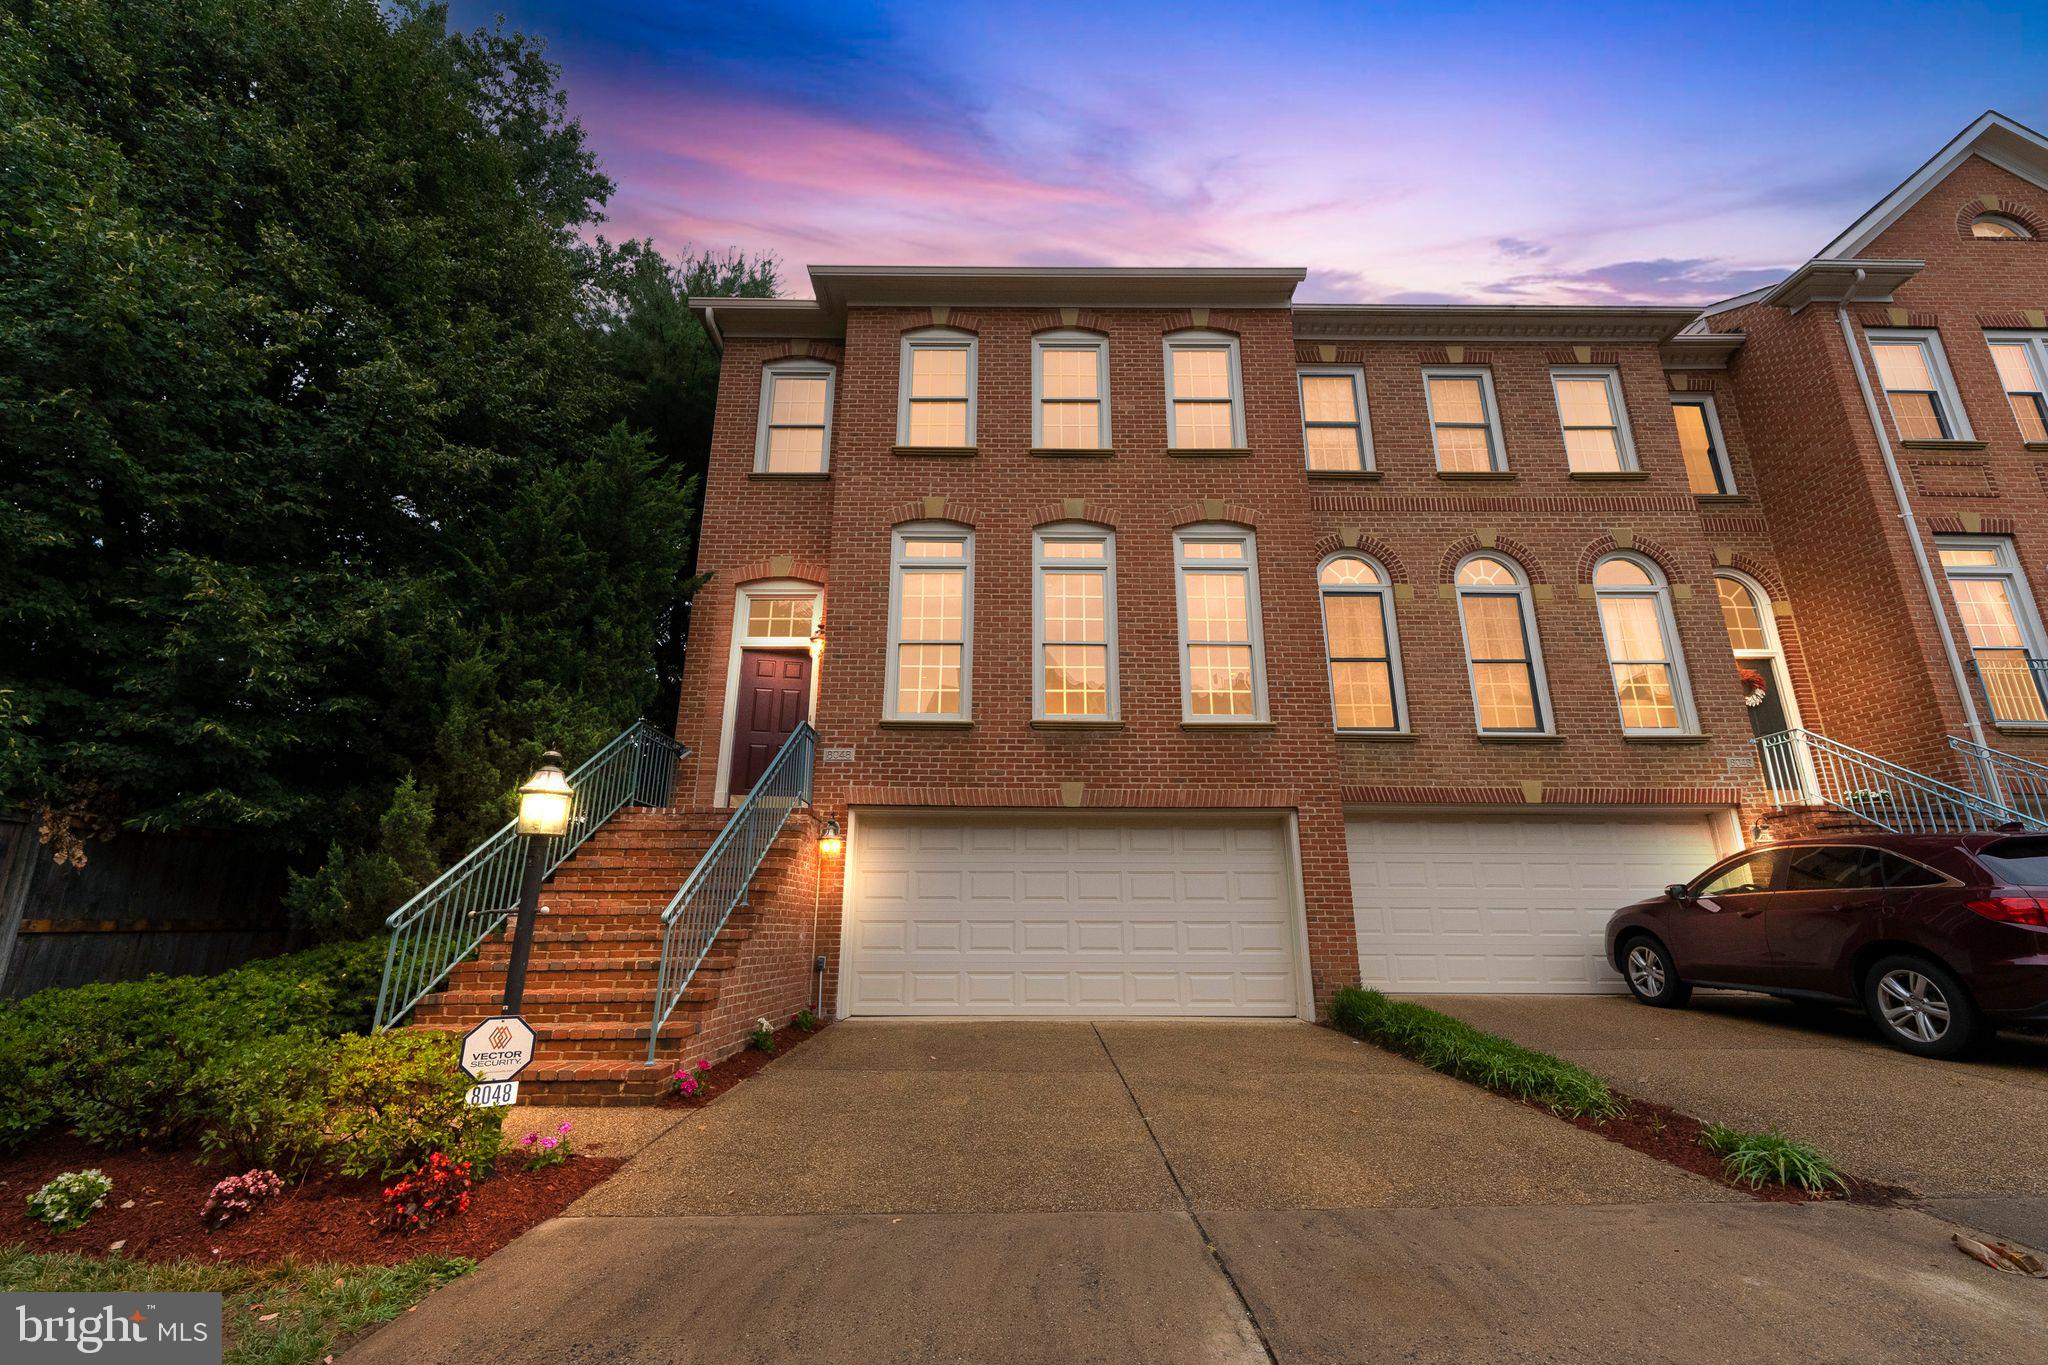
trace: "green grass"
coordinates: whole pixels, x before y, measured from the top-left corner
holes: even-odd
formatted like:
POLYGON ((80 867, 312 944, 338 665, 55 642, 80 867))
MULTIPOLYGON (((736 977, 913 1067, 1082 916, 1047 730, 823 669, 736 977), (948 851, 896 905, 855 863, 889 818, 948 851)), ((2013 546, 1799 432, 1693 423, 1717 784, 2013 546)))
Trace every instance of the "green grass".
POLYGON ((1719 1124, 1705 1124, 1701 1133, 1701 1143, 1708 1151, 1722 1158, 1728 1177, 1757 1189, 1767 1184, 1793 1186, 1816 1194, 1832 1188, 1847 1194, 1850 1185, 1833 1162, 1812 1146, 1789 1138, 1774 1126, 1763 1132, 1744 1132, 1719 1124))
POLYGON ((1511 1097, 1537 1103, 1562 1116, 1601 1119, 1621 1116, 1627 1109, 1600 1078, 1581 1067, 1480 1030, 1444 1014, 1407 1002, 1393 1001, 1376 991, 1349 988, 1336 991, 1329 1013, 1332 1024, 1350 1034, 1383 1045, 1430 1068, 1511 1097))
POLYGON ((425 1256, 393 1266, 284 1262, 261 1268, 193 1262, 151 1263, 125 1258, 33 1253, 15 1246, 0 1248, 0 1292, 215 1292, 223 1295, 223 1327, 228 1344, 223 1365, 310 1365, 328 1355, 338 1340, 397 1316, 438 1286, 471 1271, 475 1262, 459 1257, 425 1256))

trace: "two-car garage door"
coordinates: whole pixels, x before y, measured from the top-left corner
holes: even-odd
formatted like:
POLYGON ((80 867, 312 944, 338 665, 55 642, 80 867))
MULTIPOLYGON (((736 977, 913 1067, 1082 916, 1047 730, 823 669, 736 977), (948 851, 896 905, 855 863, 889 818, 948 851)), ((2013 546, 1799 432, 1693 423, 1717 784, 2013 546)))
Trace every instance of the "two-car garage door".
POLYGON ((1620 990, 1623 984, 1604 959, 1604 926, 1612 911, 1702 871, 1721 854, 1717 834, 1727 835, 1727 813, 1655 814, 1580 812, 1563 815, 1467 816, 1395 815, 1354 816, 1346 822, 1362 978, 1369 987, 1409 993, 1575 993, 1620 990))
POLYGON ((855 1015, 1294 1015, 1296 1006, 1296 923, 1286 827, 1279 819, 876 815, 862 815, 854 842, 842 1010, 855 1015))

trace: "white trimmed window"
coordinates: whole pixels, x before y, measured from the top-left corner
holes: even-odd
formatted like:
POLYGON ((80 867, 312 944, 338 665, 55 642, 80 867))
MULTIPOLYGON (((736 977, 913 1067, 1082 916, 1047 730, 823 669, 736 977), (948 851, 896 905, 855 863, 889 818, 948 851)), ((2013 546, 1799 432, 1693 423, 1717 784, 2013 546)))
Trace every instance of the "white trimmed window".
POLYGON ((1046 527, 1034 537, 1034 719, 1053 721, 1111 721, 1117 716, 1117 686, 1113 536, 1105 528, 1085 525, 1046 527))
POLYGON ((1543 672, 1529 586, 1523 572, 1505 557, 1477 553, 1461 563, 1456 574, 1456 588, 1477 724, 1482 734, 1543 734, 1549 731, 1543 672))
POLYGON ((1594 586, 1605 646, 1623 730, 1630 735, 1688 735, 1696 730, 1667 584, 1661 571, 1651 562, 1636 555, 1618 554, 1603 558, 1594 569, 1594 586))
POLYGON ((973 335, 949 329, 931 329, 906 334, 902 340, 898 435, 897 442, 900 446, 948 449, 972 447, 976 440, 977 340, 973 335))
POLYGON ((1633 471, 1638 465, 1625 409, 1618 372, 1610 368, 1553 369, 1553 387, 1570 470, 1575 473, 1611 473, 1633 471))
POLYGON ((1267 715, 1254 539, 1250 531, 1236 526, 1197 526, 1176 531, 1177 598, 1183 687, 1183 718, 1188 723, 1246 723, 1263 721, 1267 715))
POLYGON ((1059 450, 1108 450, 1111 440, 1107 339, 1092 332, 1067 331, 1041 334, 1033 338, 1033 417, 1032 444, 1035 448, 1059 450))
POLYGON ((1246 442, 1237 339, 1226 334, 1207 332, 1179 332, 1165 339, 1165 379, 1169 448, 1180 450, 1227 450, 1244 448, 1246 442))
POLYGON ((1434 367, 1423 370, 1427 411, 1431 425, 1438 471, 1452 473, 1504 472, 1507 466, 1490 370, 1434 367))
POLYGON ((1341 733, 1400 732, 1406 730, 1397 640, 1388 575, 1378 563, 1364 556, 1345 554, 1329 557, 1318 570, 1335 729, 1341 733))
POLYGON ((1969 440, 1974 438, 1952 379, 1938 335, 1931 331, 1869 331, 1865 335, 1901 441, 1969 440))
POLYGON ((1972 220, 1970 231, 1972 238, 2000 240, 2029 240, 2034 234, 2019 220, 1996 213, 1982 213, 1972 220))
POLYGON ((911 721, 959 721, 969 718, 971 701, 972 535, 965 527, 937 523, 897 528, 893 540, 885 714, 887 719, 911 721))
POLYGON ((2012 540, 2005 537, 1937 537, 1937 551, 1952 592, 1982 687, 1997 722, 2048 725, 2048 650, 2044 650, 2042 624, 2012 540))
POLYGON ((763 367, 755 470, 759 472, 792 474, 823 473, 828 469, 835 376, 834 367, 809 360, 799 359, 771 362, 763 367))
POLYGON ((1713 397, 1702 393, 1672 397, 1671 404, 1674 421, 1678 431, 1680 448, 1691 491, 1700 496, 1735 493, 1735 485, 1731 465, 1713 397))
POLYGON ((1993 358, 2012 411, 2024 440, 2031 443, 2048 442, 2048 334, 1998 333, 1988 337, 1993 358))
POLYGON ((1298 370, 1299 395, 1303 416, 1307 468, 1314 471, 1365 472, 1374 467, 1363 371, 1360 367, 1316 367, 1298 370))

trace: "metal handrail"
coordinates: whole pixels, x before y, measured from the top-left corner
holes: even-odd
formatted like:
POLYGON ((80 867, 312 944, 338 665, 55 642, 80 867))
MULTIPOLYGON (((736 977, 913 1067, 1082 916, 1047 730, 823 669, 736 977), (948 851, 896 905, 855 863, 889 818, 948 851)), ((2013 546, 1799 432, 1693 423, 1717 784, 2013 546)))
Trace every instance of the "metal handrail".
MULTIPOLYGON (((524 856, 515 821, 506 823, 390 915, 385 922, 391 932, 375 1018, 378 1031, 393 1026, 516 911, 524 856)), ((625 805, 666 806, 673 796, 677 760, 687 752, 679 742, 640 719, 573 771, 570 821, 564 833, 547 840, 544 864, 550 873, 625 805)))
POLYGON ((1950 736, 1947 741, 1950 747, 1968 759, 1973 782, 1986 797, 2013 808, 2036 827, 2048 829, 2048 765, 1976 743, 1958 736, 1950 736))
POLYGON ((1898 833, 1953 833, 1987 831, 2012 823, 2039 827, 2036 820, 2006 805, 1807 730, 1791 729, 1751 741, 1760 751, 1768 791, 1801 793, 1816 803, 1849 812, 1887 831, 1898 833))
POLYGON ((1995 721, 2005 723, 2048 725, 2048 659, 2028 657, 2021 649, 1977 649, 1967 665, 1977 678, 1978 684, 1995 721))
POLYGON ((733 910, 744 903, 753 877, 793 810, 810 802, 816 733, 807 722, 799 722, 662 913, 663 937, 649 1039, 648 1064, 654 1064, 662 1030, 733 910))

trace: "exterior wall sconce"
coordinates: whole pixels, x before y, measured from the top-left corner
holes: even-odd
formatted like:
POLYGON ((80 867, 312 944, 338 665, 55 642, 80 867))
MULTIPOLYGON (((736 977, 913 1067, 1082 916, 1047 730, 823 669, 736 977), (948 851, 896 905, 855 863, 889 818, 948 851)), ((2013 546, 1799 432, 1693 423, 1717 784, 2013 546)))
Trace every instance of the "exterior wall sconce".
POLYGON ((836 819, 828 818, 818 841, 818 847, 820 854, 826 857, 838 857, 844 850, 844 841, 836 819))

